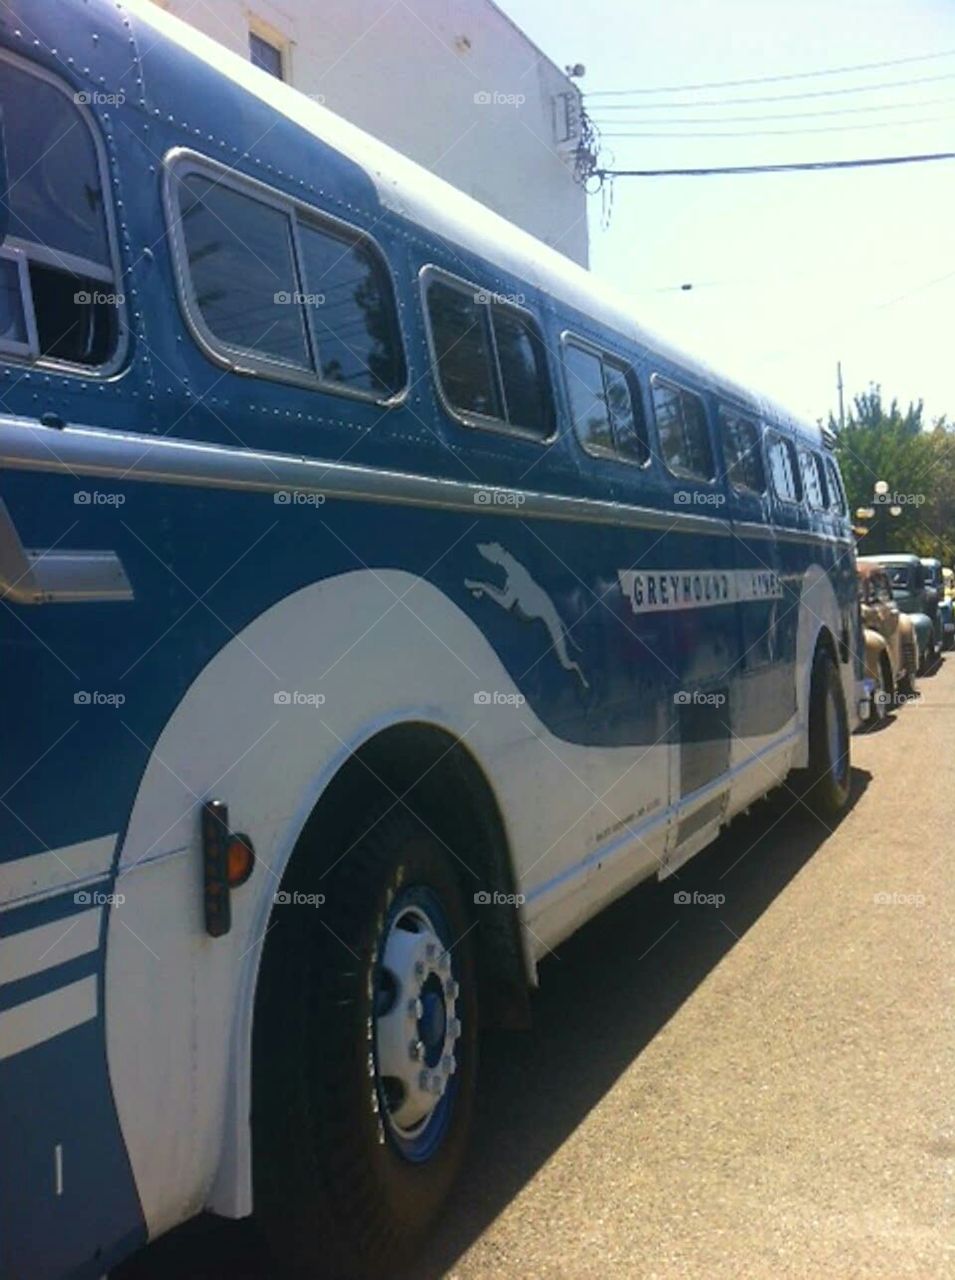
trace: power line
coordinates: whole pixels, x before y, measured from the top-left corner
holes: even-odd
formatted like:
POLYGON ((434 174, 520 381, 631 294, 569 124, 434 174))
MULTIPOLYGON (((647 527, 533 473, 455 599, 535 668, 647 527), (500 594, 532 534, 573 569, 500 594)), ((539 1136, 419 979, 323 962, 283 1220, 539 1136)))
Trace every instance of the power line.
MULTIPOLYGON (((609 125, 616 124, 706 124, 751 122, 758 123, 769 120, 792 120, 864 114, 889 111, 896 111, 955 102, 955 97, 948 95, 939 98, 853 107, 832 108, 819 111, 770 113, 755 116, 749 115, 683 117, 665 121, 657 119, 649 121, 614 118, 605 120, 597 113, 592 118, 592 123, 609 125)), ((640 112, 645 108, 638 104, 609 104, 597 111, 625 111, 640 112)))
POLYGON ((624 177, 700 177, 718 175, 733 175, 847 169, 932 162, 955 159, 955 151, 929 154, 872 158, 837 161, 805 162, 743 166, 718 166, 712 167, 632 170, 595 169, 593 175, 601 179, 624 177))
MULTIPOLYGON (((803 100, 813 98, 840 96, 883 90, 910 87, 914 85, 939 82, 955 78, 955 73, 944 73, 936 76, 921 77, 905 80, 825 90, 816 90, 791 94, 751 96, 747 97, 699 100, 688 103, 665 102, 661 103, 640 103, 640 110, 671 110, 682 107, 696 108, 714 106, 743 105, 755 103, 803 100)), ((586 94, 586 101, 613 91, 586 94)), ((601 103, 600 110, 608 109, 615 104, 601 103)), ((617 96, 638 91, 615 91, 617 96)))
POLYGON ((868 130, 890 128, 900 129, 908 126, 930 124, 953 119, 952 114, 904 121, 881 122, 862 124, 819 126, 785 129, 671 132, 601 132, 602 139, 638 138, 643 139, 707 139, 777 136, 798 136, 810 134, 868 130))
POLYGON ((825 77, 830 75, 843 74, 940 59, 955 55, 955 49, 939 52, 877 62, 806 72, 714 82, 704 82, 692 84, 648 87, 611 91, 595 91, 586 96, 591 97, 687 92, 704 89, 731 87, 825 77))

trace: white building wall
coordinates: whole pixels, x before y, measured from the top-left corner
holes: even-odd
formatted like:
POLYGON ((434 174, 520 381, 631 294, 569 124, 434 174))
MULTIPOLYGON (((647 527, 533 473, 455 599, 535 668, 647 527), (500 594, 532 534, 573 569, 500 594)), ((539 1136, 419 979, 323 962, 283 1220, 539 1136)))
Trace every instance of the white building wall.
POLYGON ((578 262, 588 265, 586 194, 574 177, 575 127, 580 105, 578 89, 490 0, 283 0, 281 5, 262 0, 157 0, 163 7, 247 58, 251 30, 282 50, 284 79, 578 262))

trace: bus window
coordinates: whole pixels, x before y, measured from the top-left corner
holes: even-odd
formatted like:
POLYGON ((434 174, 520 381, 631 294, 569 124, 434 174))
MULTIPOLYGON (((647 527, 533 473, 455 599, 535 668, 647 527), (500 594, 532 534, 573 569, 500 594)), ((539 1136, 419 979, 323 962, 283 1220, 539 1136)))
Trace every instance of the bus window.
POLYGON ((450 406, 455 410, 500 419, 502 415, 492 363, 485 311, 470 295, 461 289, 436 280, 428 287, 427 302, 436 358, 439 383, 450 406))
POLYGON ((542 339, 532 319, 522 309, 501 303, 494 294, 462 281, 430 278, 426 288, 426 305, 439 386, 448 407, 454 412, 491 421, 473 423, 544 439, 553 433, 554 413, 542 339))
POLYGON ((308 306, 317 348, 317 362, 321 378, 375 395, 393 395, 399 392, 405 380, 403 353, 387 275, 376 254, 359 240, 349 242, 340 236, 300 221, 299 231, 308 306))
POLYGON ((820 469, 820 461, 815 454, 807 450, 800 450, 800 461, 804 491, 809 507, 814 510, 824 510, 827 505, 825 490, 825 482, 820 469))
POLYGON ((762 494, 765 490, 765 476, 760 447, 760 432, 754 421, 721 406, 720 415, 723 445, 728 477, 735 488, 762 494))
POLYGON ((494 305, 491 309, 494 339, 508 424, 542 437, 550 436, 553 423, 543 346, 535 327, 516 309, 494 305))
POLYGON ((775 493, 780 500, 790 503, 799 503, 801 496, 801 487, 798 474, 795 449, 789 441, 773 433, 767 435, 769 468, 775 493))
POLYGON ((601 360, 598 354, 568 343, 564 351, 567 387, 575 429, 584 449, 592 453, 605 456, 613 454, 614 444, 609 411, 606 398, 601 360))
POLYGON ((297 291, 292 254, 291 220, 288 213, 195 172, 183 176, 180 191, 181 222, 196 307, 211 334, 230 350, 251 353, 308 371, 310 362, 303 311, 295 296, 297 291))
POLYGON ((840 474, 833 458, 827 455, 825 459, 825 466, 828 485, 829 500, 830 508, 835 510, 844 516, 848 510, 840 474))
POLYGON ((715 470, 703 402, 698 395, 653 375, 652 383, 654 408, 663 458, 669 468, 675 475, 706 481, 714 479, 715 470))
POLYGON ((565 340, 563 354, 568 392, 576 432, 585 450, 600 456, 609 456, 643 465, 649 460, 650 453, 641 401, 631 373, 623 363, 604 353, 584 346, 573 340, 565 340))
POLYGON ((0 349, 8 355, 46 358, 86 368, 107 365, 115 356, 119 345, 121 293, 107 222, 108 187, 92 130, 78 100, 40 72, 28 72, 18 61, 3 54, 0 76, 0 114, 3 118, 8 176, 9 218, 4 248, 3 289, 16 321, 9 336, 0 332, 0 349))

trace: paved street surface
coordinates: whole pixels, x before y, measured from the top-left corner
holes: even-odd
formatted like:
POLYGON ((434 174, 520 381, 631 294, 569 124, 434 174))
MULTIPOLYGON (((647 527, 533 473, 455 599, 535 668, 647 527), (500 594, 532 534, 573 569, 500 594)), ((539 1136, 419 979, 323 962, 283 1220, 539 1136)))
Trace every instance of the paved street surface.
MULTIPOLYGON (((452 1205, 413 1277, 638 1278, 919 1277, 955 1276, 955 1043, 952 989, 955 955, 955 656, 921 682, 922 697, 879 732, 854 738, 854 807, 832 834, 808 813, 761 805, 672 880, 636 891, 582 931, 544 965, 533 1034, 503 1034, 487 1039, 473 1153, 452 1205), (679 892, 725 895, 724 905, 677 905, 679 892)), ((121 1271, 124 1280, 175 1275, 192 1280, 249 1280, 270 1275, 250 1225, 192 1223, 121 1271)))

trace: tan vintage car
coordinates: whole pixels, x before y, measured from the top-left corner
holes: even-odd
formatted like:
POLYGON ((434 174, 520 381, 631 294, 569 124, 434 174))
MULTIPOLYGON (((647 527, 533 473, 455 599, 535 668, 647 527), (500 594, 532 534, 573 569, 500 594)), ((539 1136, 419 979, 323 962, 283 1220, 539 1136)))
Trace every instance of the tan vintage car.
POLYGON ((873 685, 871 725, 884 721, 892 707, 915 695, 918 652, 916 637, 911 617, 900 611, 894 600, 890 582, 885 569, 876 563, 860 563, 858 567, 860 586, 860 603, 864 630, 866 675, 873 685))

